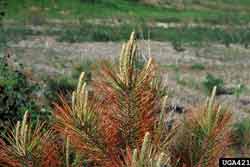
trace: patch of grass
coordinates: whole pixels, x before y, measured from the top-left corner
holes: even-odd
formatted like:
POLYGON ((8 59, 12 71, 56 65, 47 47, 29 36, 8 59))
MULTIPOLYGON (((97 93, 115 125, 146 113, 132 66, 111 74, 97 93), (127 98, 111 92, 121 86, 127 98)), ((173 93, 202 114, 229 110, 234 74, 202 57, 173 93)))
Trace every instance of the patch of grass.
POLYGON ((113 27, 102 25, 97 25, 85 24, 85 25, 80 27, 80 28, 67 29, 65 32, 61 33, 58 37, 58 41, 75 42, 94 41, 118 41, 126 39, 129 35, 129 34, 133 29, 134 28, 129 26, 113 27))
POLYGON ((72 78, 79 80, 78 79, 78 78, 82 72, 85 72, 85 78, 86 80, 84 81, 88 83, 91 82, 92 78, 92 72, 96 70, 97 67, 98 69, 98 64, 96 64, 96 60, 88 59, 89 58, 81 60, 79 63, 78 63, 73 66, 72 74, 72 78))
MULTIPOLYGON (((103 19, 110 18, 121 18, 125 20, 130 20, 130 18, 134 18, 138 19, 143 18, 147 18, 148 21, 153 20, 157 21, 172 22, 181 21, 186 22, 187 20, 192 21, 219 23, 223 22, 225 20, 229 19, 229 21, 236 24, 249 22, 249 15, 244 13, 239 10, 230 17, 228 17, 228 10, 223 8, 217 9, 203 8, 199 9, 187 8, 180 10, 178 7, 172 6, 170 8, 166 8, 158 6, 142 5, 144 4, 131 1, 121 0, 100 0, 95 3, 83 3, 79 0, 73 1, 61 0, 57 1, 45 0, 41 1, 31 0, 23 0, 19 1, 13 0, 9 0, 8 3, 6 19, 10 19, 21 22, 30 18, 32 11, 37 11, 38 8, 40 15, 45 15, 49 19, 58 19, 63 21, 68 20, 74 20, 82 15, 86 17, 94 19, 95 18, 103 19)), ((230 1, 225 4, 230 5, 230 1)))
POLYGON ((250 40, 250 30, 243 28, 238 28, 228 31, 218 28, 213 29, 209 28, 190 27, 176 28, 151 28, 142 23, 143 24, 128 25, 130 24, 124 24, 117 26, 103 25, 99 25, 87 23, 82 23, 80 26, 66 27, 63 29, 54 29, 34 30, 26 28, 21 26, 13 27, 6 28, 0 31, 0 37, 1 43, 5 43, 8 41, 14 41, 16 42, 23 39, 27 39, 29 36, 44 35, 48 35, 55 36, 58 41, 64 42, 68 42, 75 43, 73 42, 96 41, 122 41, 126 39, 129 35, 131 31, 136 30, 140 33, 136 34, 140 38, 147 38, 149 33, 152 40, 159 41, 168 41, 172 42, 174 47, 175 45, 178 50, 183 49, 183 45, 189 45, 196 46, 201 43, 214 42, 224 44, 228 46, 231 44, 242 44, 246 47, 248 47, 250 40))
POLYGON ((43 10, 39 7, 34 7, 32 8, 31 9, 27 11, 26 16, 26 18, 25 23, 31 25, 37 26, 46 24, 46 13, 41 11, 43 10))
POLYGON ((180 1, 173 1, 167 2, 172 6, 177 6, 175 7, 181 6, 186 9, 205 9, 215 11, 225 11, 227 10, 229 12, 241 12, 243 13, 249 11, 250 7, 250 5, 249 1, 245 0, 238 0, 240 1, 234 0, 196 0, 192 1, 188 0, 184 0, 180 1))
POLYGON ((188 78, 182 79, 182 81, 183 85, 189 88, 196 90, 200 90, 200 83, 196 80, 195 79, 195 78, 190 77, 188 78))
POLYGON ((69 98, 71 95, 78 82, 79 77, 82 72, 85 72, 85 80, 83 80, 87 83, 90 83, 92 79, 92 72, 98 68, 98 66, 94 60, 90 59, 82 59, 84 60, 80 60, 79 63, 74 64, 71 73, 71 75, 66 75, 55 78, 48 79, 47 89, 46 94, 48 101, 50 104, 50 106, 52 102, 56 102, 60 101, 59 98, 59 96, 63 95, 68 99, 66 100, 70 100, 69 98))
POLYGON ((49 105, 52 105, 53 102, 57 102, 60 101, 59 98, 59 96, 63 95, 64 96, 69 100, 69 98, 68 98, 71 94, 77 84, 77 80, 72 78, 73 77, 67 76, 59 76, 61 77, 50 79, 48 79, 47 85, 47 89, 45 93, 46 96, 48 101, 49 105))
POLYGON ((232 44, 236 43, 245 44, 249 43, 250 41, 248 37, 250 36, 250 31, 247 29, 235 29, 232 31, 228 31, 221 29, 217 28, 213 29, 209 28, 203 28, 196 27, 192 28, 171 28, 167 29, 159 28, 155 28, 150 31, 151 33, 151 38, 160 41, 165 41, 167 40, 173 42, 180 41, 185 44, 186 43, 193 44, 191 43, 209 42, 215 42, 222 43, 226 45, 232 44))
POLYGON ((205 93, 209 95, 209 93, 210 95, 212 91, 215 86, 216 86, 218 91, 219 91, 223 88, 224 84, 224 81, 222 79, 218 78, 215 76, 209 73, 208 73, 205 78, 202 82, 202 83, 205 93))
POLYGON ((24 26, 12 26, 7 28, 3 27, 0 28, 0 46, 2 47, 8 45, 8 42, 19 42, 19 41, 28 39, 32 36, 36 36, 45 35, 54 36, 59 35, 64 32, 63 31, 51 29, 39 30, 35 30, 28 28, 24 26))
POLYGON ((186 50, 184 49, 182 40, 178 39, 174 39, 172 42, 171 40, 173 48, 178 52, 181 52, 186 50))
POLYGON ((205 68, 205 66, 204 65, 199 63, 196 63, 191 65, 191 69, 196 70, 204 70, 205 68))
POLYGON ((233 138, 236 145, 236 146, 240 147, 241 153, 242 154, 248 153, 249 156, 250 152, 248 151, 250 147, 250 142, 249 137, 250 139, 250 119, 248 118, 244 118, 244 119, 234 124, 234 129, 233 138))
POLYGON ((176 64, 162 64, 161 67, 174 70, 174 71, 178 71, 179 70, 179 66, 176 64))
POLYGON ((5 15, 6 15, 6 11, 7 1, 0 1, 0 24, 2 27, 2 21, 5 15))
POLYGON ((166 65, 163 65, 163 67, 169 69, 173 70, 175 74, 174 76, 174 80, 175 80, 177 84, 184 86, 185 86, 189 85, 190 87, 189 82, 189 80, 187 80, 182 77, 180 68, 178 64, 170 64, 166 65))
POLYGON ((165 65, 162 65, 163 68, 166 68, 174 71, 175 75, 174 74, 174 79, 178 84, 182 85, 186 85, 186 81, 184 80, 183 79, 181 75, 181 73, 180 68, 178 64, 169 64, 165 65))
POLYGON ((243 44, 247 46, 250 42, 250 30, 246 29, 236 29, 230 32, 218 28, 214 29, 206 28, 181 28, 183 29, 177 28, 167 28, 169 29, 161 28, 150 28, 144 25, 137 26, 125 25, 120 26, 116 27, 112 27, 103 25, 90 25, 86 24, 85 26, 80 29, 79 28, 73 29, 69 29, 60 35, 58 39, 60 41, 76 42, 89 41, 116 41, 125 40, 129 35, 132 30, 138 30, 138 34, 142 34, 145 37, 147 37, 150 31, 150 39, 158 41, 168 41, 172 42, 174 46, 177 46, 177 48, 182 48, 181 45, 186 44, 190 44, 195 45, 196 43, 207 42, 214 42, 221 43, 227 45, 239 43, 239 44, 243 44))
POLYGON ((233 91, 235 96, 236 96, 237 100, 238 100, 243 93, 247 90, 247 87, 243 84, 238 84, 238 85, 234 87, 233 91))
MULTIPOLYGON (((243 6, 247 5, 246 6, 250 5, 250 1, 246 0, 222 0, 220 1, 226 4, 237 5, 245 5, 243 6)), ((215 2, 217 1, 215 0, 214 0, 215 2)))
POLYGON ((0 42, 2 45, 6 45, 6 43, 10 41, 13 42, 17 42, 21 40, 27 39, 29 36, 34 35, 40 35, 43 33, 35 31, 34 31, 30 29, 28 29, 24 27, 12 27, 10 28, 1 28, 0 31, 0 42))

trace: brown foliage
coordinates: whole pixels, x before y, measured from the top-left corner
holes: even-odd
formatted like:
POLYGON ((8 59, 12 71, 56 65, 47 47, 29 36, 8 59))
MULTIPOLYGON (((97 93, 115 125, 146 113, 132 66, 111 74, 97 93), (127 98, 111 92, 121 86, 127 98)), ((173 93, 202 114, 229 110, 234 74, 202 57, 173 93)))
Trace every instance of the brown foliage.
POLYGON ((54 140, 50 137, 54 134, 50 131, 43 132, 44 124, 39 124, 33 129, 31 125, 27 121, 28 113, 26 112, 23 119, 22 123, 18 122, 15 128, 10 132, 6 138, 6 143, 2 139, 0 142, 0 162, 1 166, 16 167, 21 167, 25 166, 32 167, 54 167, 60 165, 60 159, 58 150, 54 148, 54 140))
POLYGON ((151 57, 142 67, 138 67, 136 63, 138 56, 137 47, 134 32, 127 44, 123 45, 118 66, 110 66, 104 63, 98 79, 91 86, 93 92, 90 96, 88 89, 88 85, 84 80, 84 73, 81 74, 77 88, 72 95, 72 101, 70 104, 61 96, 61 102, 54 105, 55 109, 54 113, 55 119, 53 130, 44 130, 44 124, 38 124, 33 128, 27 120, 28 113, 25 114, 22 122, 18 122, 16 126, 5 139, 6 141, 0 140, 0 166, 17 167, 35 167, 82 166, 83 159, 92 166, 111 167, 159 167, 171 164, 178 167, 202 167, 200 166, 212 167, 217 166, 218 158, 226 154, 229 144, 230 146, 231 129, 229 125, 231 120, 231 113, 226 111, 214 102, 215 88, 211 97, 204 106, 194 107, 188 114, 182 125, 178 126, 178 130, 175 134, 175 128, 171 130, 167 129, 166 124, 166 114, 165 112, 166 96, 163 96, 165 90, 157 76, 156 69, 156 65, 151 57))
POLYGON ((178 166, 183 167, 198 167, 202 166, 211 167, 218 166, 219 158, 226 154, 231 143, 231 130, 230 126, 232 114, 219 106, 214 102, 215 88, 212 96, 205 105, 198 107, 194 108, 187 116, 186 121, 185 119, 182 128, 178 132, 173 144, 171 151, 171 155, 174 163, 179 162, 178 166))
MULTIPOLYGON (((90 98, 87 90, 86 85, 83 81, 84 73, 80 78, 77 90, 73 93, 72 106, 69 106, 62 98, 62 103, 54 105, 56 110, 55 115, 57 119, 55 126, 56 130, 65 137, 69 137, 73 147, 91 162, 97 165, 107 167, 121 167, 124 163, 124 155, 127 148, 133 149, 142 147, 144 137, 147 132, 151 134, 153 139, 158 142, 153 144, 160 144, 160 134, 156 126, 159 121, 159 108, 161 99, 155 85, 152 82, 156 76, 155 71, 155 65, 151 57, 142 69, 137 68, 135 63, 137 58, 137 47, 135 42, 134 33, 132 33, 130 40, 124 45, 121 53, 119 65, 116 69, 104 64, 98 81, 94 82, 93 86, 94 96, 90 98)), ((163 134, 165 128, 161 125, 162 131, 163 134)))

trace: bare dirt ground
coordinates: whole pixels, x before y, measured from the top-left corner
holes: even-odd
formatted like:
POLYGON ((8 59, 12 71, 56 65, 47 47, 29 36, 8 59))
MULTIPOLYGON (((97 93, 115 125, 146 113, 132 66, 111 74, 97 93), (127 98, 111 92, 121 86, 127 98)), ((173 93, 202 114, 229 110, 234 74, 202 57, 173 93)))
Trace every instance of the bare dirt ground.
MULTIPOLYGON (((165 42, 147 41, 139 41, 140 52, 146 57, 150 55, 158 62, 171 92, 171 102, 178 105, 187 107, 190 105, 197 104, 204 100, 206 96, 201 88, 201 83, 208 72, 224 80, 225 87, 230 87, 239 84, 250 86, 250 50, 237 45, 232 45, 228 47, 216 44, 207 44, 198 48, 188 46, 181 52, 177 52, 170 43, 165 42), (206 69, 195 70, 191 68, 195 64, 202 64, 206 69), (178 74, 171 66, 175 65, 179 70, 178 74), (186 84, 180 84, 178 80, 184 80, 186 84)), ((9 43, 7 51, 11 56, 8 62, 15 68, 19 69, 21 64, 23 72, 27 74, 34 80, 40 80, 45 77, 49 76, 56 77, 62 75, 69 75, 75 63, 83 62, 87 58, 95 61, 103 59, 115 60, 119 55, 122 44, 122 42, 103 42, 67 43, 56 42, 52 37, 42 37, 35 37, 28 40, 24 40, 17 43, 9 43)), ((218 100, 227 106, 233 107, 238 119, 247 116, 250 112, 250 90, 246 89, 238 100, 234 95, 222 95, 218 97, 218 100)))

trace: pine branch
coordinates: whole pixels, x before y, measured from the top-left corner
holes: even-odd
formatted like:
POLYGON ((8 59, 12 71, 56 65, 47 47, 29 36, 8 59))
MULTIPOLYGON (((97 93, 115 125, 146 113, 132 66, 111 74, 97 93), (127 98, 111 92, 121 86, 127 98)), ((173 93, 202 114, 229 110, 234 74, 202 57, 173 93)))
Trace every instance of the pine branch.
POLYGON ((0 149, 0 154, 2 155, 0 159, 0 164, 9 164, 6 166, 33 166, 40 167, 60 165, 60 161, 59 157, 58 152, 53 146, 54 141, 52 140, 53 134, 51 130, 43 132, 44 126, 46 124, 37 124, 35 128, 32 127, 28 121, 28 111, 24 115, 22 122, 18 122, 13 130, 5 137, 7 144, 2 141, 0 149))

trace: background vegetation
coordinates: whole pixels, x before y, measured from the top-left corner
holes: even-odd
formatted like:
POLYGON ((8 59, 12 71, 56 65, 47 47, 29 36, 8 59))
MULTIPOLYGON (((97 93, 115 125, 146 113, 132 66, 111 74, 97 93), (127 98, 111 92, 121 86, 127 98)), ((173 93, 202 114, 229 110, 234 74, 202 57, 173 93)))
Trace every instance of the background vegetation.
POLYGON ((90 41, 110 41, 125 40, 131 31, 134 30, 141 32, 141 38, 150 38, 154 40, 165 41, 170 41, 174 43, 190 43, 188 44, 207 42, 215 42, 222 43, 228 46, 232 43, 238 43, 243 44, 247 47, 249 43, 249 30, 248 26, 249 18, 248 12, 250 9, 247 2, 242 0, 236 2, 232 1, 177 1, 164 1, 159 3, 162 5, 157 5, 158 0, 153 3, 147 4, 148 1, 141 1, 119 0, 112 0, 82 1, 78 0, 71 2, 63 0, 56 1, 50 0, 29 1, 23 0, 19 1, 12 0, 8 1, 5 19, 6 28, 1 34, 3 37, 17 40, 25 38, 31 35, 56 35, 59 41, 75 42, 90 41), (44 28, 37 30, 24 25, 32 25, 43 26, 44 28), (54 24, 56 28, 47 28, 54 24), (181 34, 182 39, 178 38, 181 34))

